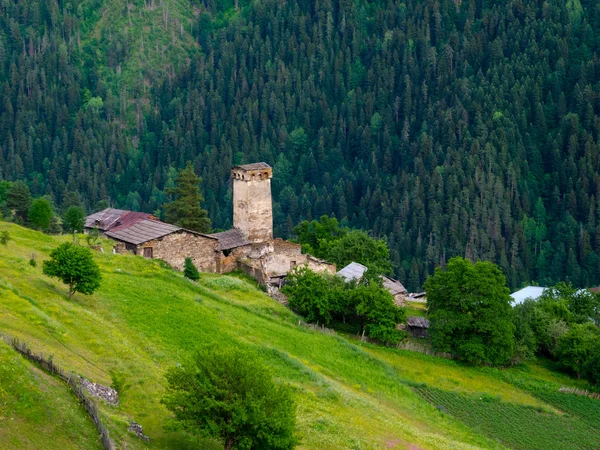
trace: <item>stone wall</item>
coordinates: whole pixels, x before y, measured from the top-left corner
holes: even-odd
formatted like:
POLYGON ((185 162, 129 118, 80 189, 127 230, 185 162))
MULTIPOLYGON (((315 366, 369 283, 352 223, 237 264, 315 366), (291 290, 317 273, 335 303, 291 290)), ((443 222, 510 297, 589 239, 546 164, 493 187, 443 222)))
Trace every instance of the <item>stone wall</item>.
POLYGON ((183 270, 186 257, 190 257, 200 272, 217 272, 217 254, 215 250, 217 244, 217 240, 183 230, 176 232, 155 240, 144 243, 138 246, 137 254, 144 256, 143 248, 152 247, 152 258, 163 260, 177 270, 183 270))
POLYGON ((318 259, 310 255, 305 255, 307 260, 306 263, 310 269, 316 272, 326 272, 334 276, 336 272, 336 265, 323 260, 318 259))
POLYGON ((190 257, 200 272, 217 272, 217 268, 218 254, 215 249, 217 244, 217 240, 183 230, 165 236, 136 246, 117 241, 114 246, 114 251, 121 254, 130 253, 144 257, 144 248, 152 248, 152 259, 161 259, 177 270, 183 270, 186 257, 190 257))
POLYGON ((271 186, 272 171, 268 169, 244 171, 238 168, 232 172, 233 184, 233 221, 234 227, 240 229, 250 242, 265 242, 271 240, 273 236, 273 228, 271 186))

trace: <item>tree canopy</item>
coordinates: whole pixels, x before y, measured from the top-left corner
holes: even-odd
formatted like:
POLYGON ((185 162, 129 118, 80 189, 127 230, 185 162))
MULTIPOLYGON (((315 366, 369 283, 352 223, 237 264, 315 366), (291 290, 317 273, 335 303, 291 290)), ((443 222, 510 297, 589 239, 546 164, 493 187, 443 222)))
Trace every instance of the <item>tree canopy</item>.
POLYGON ((99 1, 43 2, 24 0, 3 4, 0 33, 0 180, 25 181, 34 197, 48 195, 62 213, 76 193, 88 212, 102 199, 117 207, 151 212, 163 210, 178 171, 190 160, 203 181, 204 205, 216 229, 232 227, 230 169, 235 164, 264 161, 273 166, 274 235, 290 238, 294 225, 326 214, 353 229, 369 230, 371 236, 386 238, 395 275, 414 292, 434 269, 456 255, 498 263, 513 290, 532 280, 547 286, 566 279, 578 288, 600 284, 600 157, 600 105, 596 95, 600 81, 600 12, 595 1, 464 1, 440 0, 373 2, 281 2, 274 0, 240 3, 240 13, 220 15, 226 2, 195 2, 199 15, 189 16, 189 27, 156 20, 159 9, 137 8, 134 24, 127 24, 127 1, 109 10, 111 20, 99 20, 99 1))
POLYGON ((48 276, 60 279, 63 283, 68 285, 70 298, 77 292, 88 295, 92 294, 100 286, 101 276, 100 270, 93 258, 91 250, 80 246, 69 243, 65 243, 54 249, 50 254, 50 259, 43 262, 43 273, 48 276))
POLYGON ((338 276, 333 276, 326 273, 317 273, 305 266, 298 266, 287 277, 283 292, 288 296, 290 307, 306 318, 308 322, 330 325, 333 321, 342 322, 356 322, 358 335, 366 335, 381 342, 388 343, 397 343, 404 337, 404 333, 397 329, 397 325, 403 321, 405 316, 405 311, 394 303, 394 297, 382 286, 381 279, 377 276, 366 276, 359 280, 353 280, 349 282, 338 276))
POLYGON ((171 368, 167 373, 167 392, 161 402, 174 414, 171 424, 172 428, 185 430, 193 435, 219 438, 227 449, 243 449, 287 450, 295 447, 297 440, 294 435, 295 427, 295 406, 290 387, 274 383, 270 372, 252 352, 225 346, 221 343, 210 348, 201 348, 184 365, 171 368))
POLYGON ((37 198, 32 201, 28 211, 28 219, 34 227, 40 230, 46 231, 49 227, 53 214, 52 206, 49 200, 45 198, 41 197, 42 198, 37 198))
POLYGON ((510 292, 506 285, 506 278, 500 269, 492 263, 479 261, 474 264, 467 259, 456 257, 449 261, 446 268, 437 268, 434 274, 427 279, 424 286, 426 290, 428 315, 431 324, 429 330, 434 347, 440 351, 451 352, 466 361, 478 364, 502 365, 509 362, 514 350, 514 326, 512 319, 510 292))

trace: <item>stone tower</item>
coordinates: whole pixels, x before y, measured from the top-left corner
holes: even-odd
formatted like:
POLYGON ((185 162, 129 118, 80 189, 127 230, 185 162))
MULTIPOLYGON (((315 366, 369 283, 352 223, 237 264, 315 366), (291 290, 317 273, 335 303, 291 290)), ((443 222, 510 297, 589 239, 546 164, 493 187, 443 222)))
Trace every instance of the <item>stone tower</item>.
POLYGON ((249 241, 256 243, 268 241, 273 238, 273 228, 272 205, 271 188, 272 168, 264 162, 234 166, 232 170, 233 188, 233 226, 242 232, 249 241))

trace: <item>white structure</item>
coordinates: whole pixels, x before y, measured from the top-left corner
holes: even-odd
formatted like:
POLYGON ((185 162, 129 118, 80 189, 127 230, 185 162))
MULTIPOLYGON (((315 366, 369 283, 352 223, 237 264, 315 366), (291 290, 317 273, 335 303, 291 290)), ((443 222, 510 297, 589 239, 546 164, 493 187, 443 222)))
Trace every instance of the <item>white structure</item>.
POLYGON ((539 298, 547 288, 543 287, 535 286, 528 286, 524 288, 511 294, 511 297, 514 301, 513 306, 519 304, 523 303, 528 298, 535 300, 539 298))

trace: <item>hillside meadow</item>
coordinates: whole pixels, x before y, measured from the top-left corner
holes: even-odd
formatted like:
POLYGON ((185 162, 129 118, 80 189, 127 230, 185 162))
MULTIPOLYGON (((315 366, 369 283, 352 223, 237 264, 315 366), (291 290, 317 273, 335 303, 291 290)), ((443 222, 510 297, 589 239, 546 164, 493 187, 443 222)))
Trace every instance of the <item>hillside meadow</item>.
MULTIPOLYGON (((502 448, 515 442, 492 420, 482 420, 481 427, 466 418, 464 411, 477 398, 492 399, 478 406, 482 416, 494 418, 508 407, 523 412, 522 416, 534 421, 541 434, 529 437, 534 441, 545 442, 542 435, 548 424, 578 424, 574 432, 600 432, 589 419, 596 417, 597 404, 574 398, 553 395, 561 385, 586 387, 582 384, 535 363, 504 370, 467 367, 456 362, 364 343, 345 336, 324 334, 304 327, 296 315, 264 294, 255 284, 238 275, 221 276, 204 273, 197 284, 184 279, 181 274, 166 267, 160 261, 110 254, 110 242, 103 242, 106 253, 94 253, 103 275, 102 287, 93 296, 76 295, 68 301, 65 286, 42 275, 41 263, 53 248, 70 236, 53 237, 0 221, 0 230, 8 230, 12 239, 7 246, 0 246, 0 331, 28 343, 33 350, 50 356, 64 369, 109 386, 116 379, 124 385, 118 408, 100 404, 103 419, 117 443, 131 449, 147 448, 174 449, 196 448, 219 449, 219 444, 208 440, 191 447, 183 435, 163 429, 168 412, 160 403, 165 387, 164 372, 182 361, 200 345, 243 345, 266 361, 278 381, 293 385, 297 406, 297 430, 302 449, 453 448, 502 448), (143 443, 126 430, 130 421, 140 422, 152 442, 143 443), (445 406, 432 400, 438 398, 458 406, 445 406), (35 268, 28 263, 34 253, 38 264, 35 268)), ((73 395, 58 380, 41 372, 4 345, 0 345, 0 382, 0 448, 40 448, 36 436, 41 427, 49 432, 54 448, 101 448, 93 427, 73 395), (20 403, 19 398, 39 399, 20 403), (26 436, 17 442, 14 436, 26 436)))

